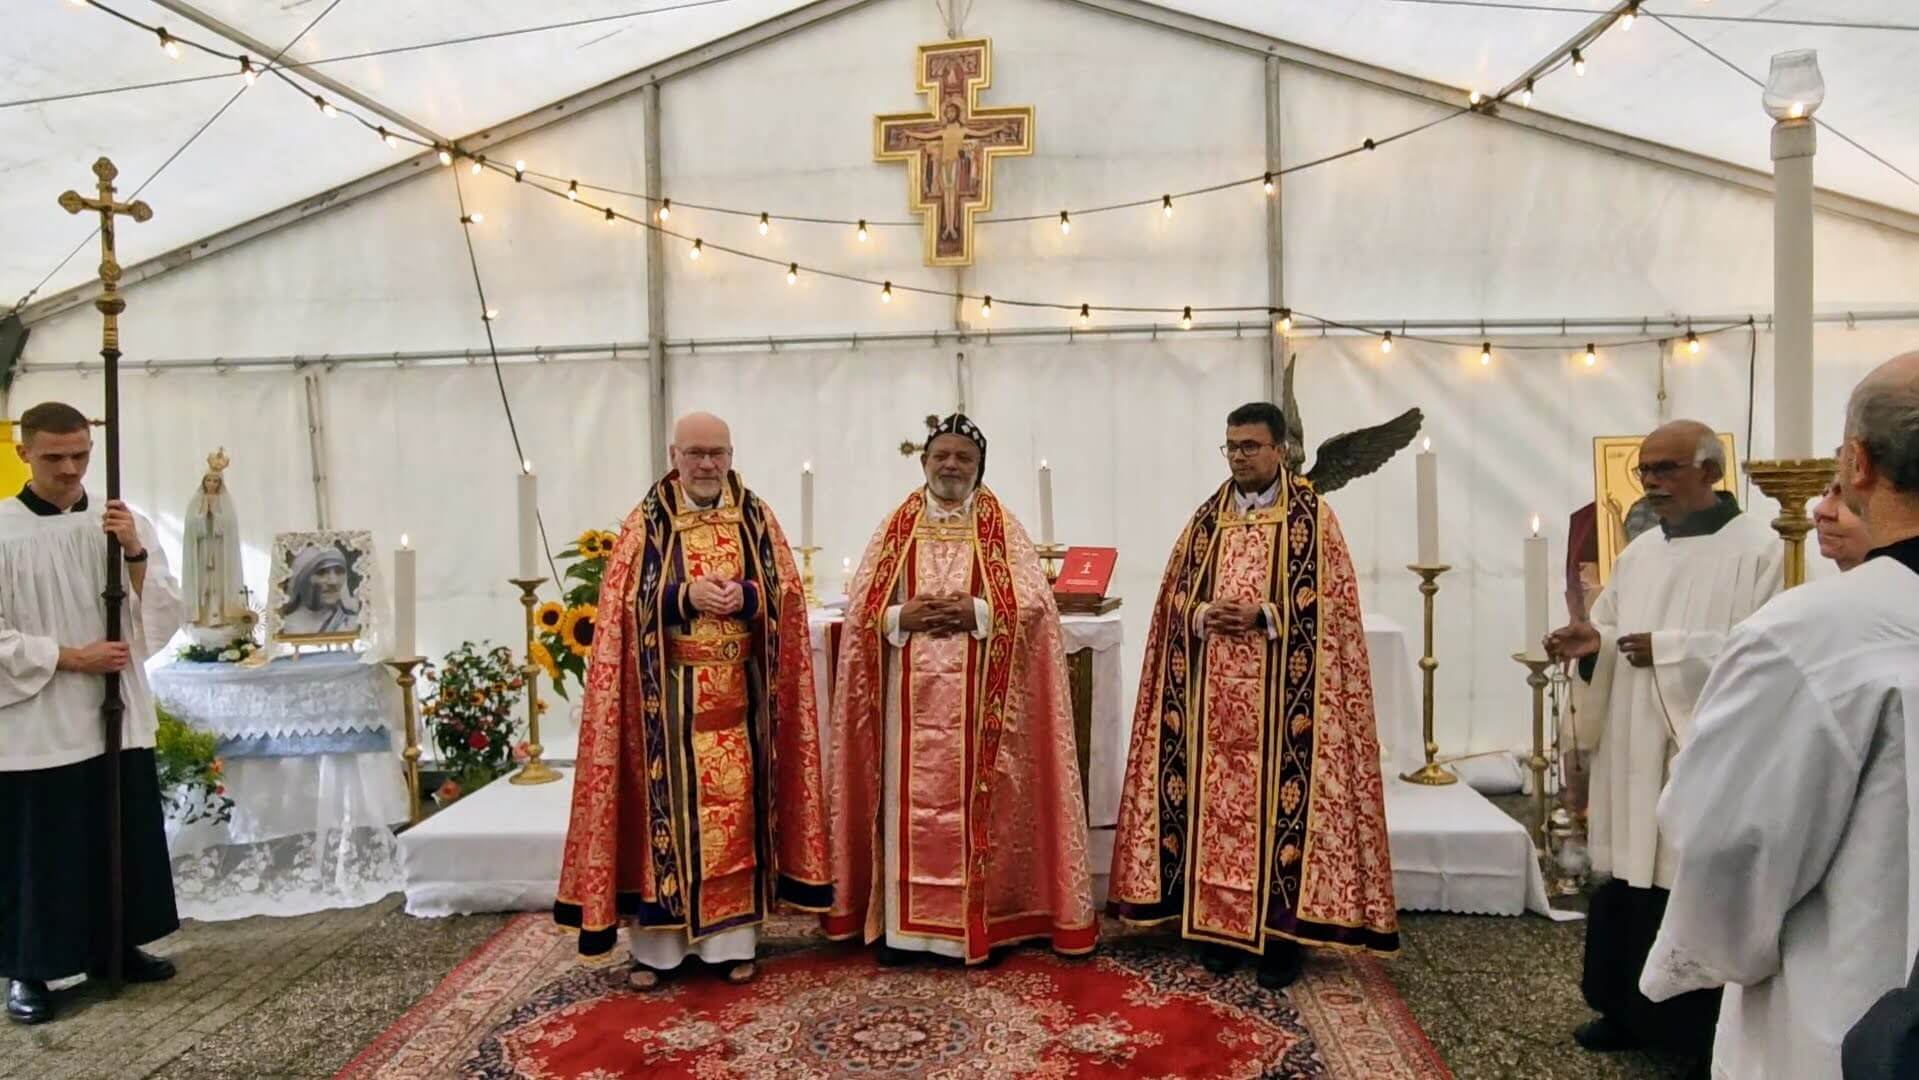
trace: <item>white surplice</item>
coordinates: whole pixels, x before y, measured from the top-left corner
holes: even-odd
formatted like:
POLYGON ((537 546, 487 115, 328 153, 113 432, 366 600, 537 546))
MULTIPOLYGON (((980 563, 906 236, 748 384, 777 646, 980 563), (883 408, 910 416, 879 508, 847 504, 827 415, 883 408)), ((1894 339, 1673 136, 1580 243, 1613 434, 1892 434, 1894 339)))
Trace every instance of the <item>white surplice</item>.
POLYGON ((1726 1080, 1840 1080, 1840 1041, 1878 996, 1905 982, 1919 939, 1919 889, 1911 880, 1912 811, 1919 806, 1919 776, 1908 773, 1909 725, 1919 724, 1919 574, 1882 556, 1847 573, 1785 593, 1735 631, 1701 698, 1695 737, 1674 763, 1674 780, 1659 807, 1660 823, 1678 850, 1678 872, 1660 932, 1641 979, 1641 991, 1655 1001, 1700 988, 1725 984, 1713 1060, 1714 1076, 1726 1080))
POLYGON ((1589 616, 1602 638, 1578 731, 1579 748, 1594 752, 1589 801, 1589 835, 1593 868, 1637 888, 1670 887, 1674 865, 1670 845, 1660 838, 1655 814, 1672 755, 1690 739, 1694 705, 1730 630, 1781 590, 1783 547, 1776 533, 1752 515, 1741 512, 1711 535, 1668 538, 1658 528, 1639 535, 1616 560, 1611 581, 1589 616), (1635 633, 1651 633, 1653 666, 1635 668, 1618 653, 1618 638, 1635 633))
MULTIPOLYGON (((105 638, 105 564, 107 545, 99 503, 77 512, 40 517, 17 498, 0 499, 0 772, 40 770, 78 763, 106 752, 101 719, 102 677, 56 670, 60 648, 90 645, 105 638)), ((163 649, 182 623, 183 603, 152 524, 136 512, 136 529, 149 556, 142 589, 137 595, 125 577, 122 627, 133 661, 120 679, 125 707, 122 746, 127 749, 153 748, 158 725, 142 662, 163 649)))

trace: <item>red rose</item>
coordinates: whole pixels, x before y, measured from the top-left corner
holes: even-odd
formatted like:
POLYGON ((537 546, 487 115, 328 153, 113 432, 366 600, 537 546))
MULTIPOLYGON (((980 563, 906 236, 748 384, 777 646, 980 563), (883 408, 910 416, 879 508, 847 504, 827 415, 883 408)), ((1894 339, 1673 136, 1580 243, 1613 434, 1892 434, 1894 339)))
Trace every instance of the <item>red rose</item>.
POLYGON ((490 744, 488 737, 483 731, 476 731, 468 738, 468 744, 474 751, 483 751, 487 749, 490 744))
POLYGON ((216 785, 214 788, 214 792, 216 796, 223 796, 227 793, 224 785, 216 785))

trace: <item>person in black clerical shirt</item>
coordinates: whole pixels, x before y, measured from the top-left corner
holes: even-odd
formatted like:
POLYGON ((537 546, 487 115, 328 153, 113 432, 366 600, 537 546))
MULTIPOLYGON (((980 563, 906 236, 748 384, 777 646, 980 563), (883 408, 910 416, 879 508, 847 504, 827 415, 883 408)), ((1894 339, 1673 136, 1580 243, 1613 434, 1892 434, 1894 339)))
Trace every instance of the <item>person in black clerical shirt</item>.
POLYGON ((108 770, 101 707, 104 674, 117 672, 125 707, 120 770, 120 822, 124 908, 123 974, 131 981, 159 981, 174 975, 173 964, 138 949, 178 929, 153 746, 158 723, 141 663, 166 645, 182 621, 182 600, 150 522, 116 501, 95 505, 82 486, 93 444, 86 416, 64 404, 46 403, 25 411, 18 451, 33 477, 16 498, 0 501, 0 755, 0 974, 8 979, 7 1014, 15 1022, 33 1024, 54 1017, 48 981, 107 970, 111 959, 108 770), (119 540, 124 561, 123 641, 106 642, 103 597, 108 534, 119 540))

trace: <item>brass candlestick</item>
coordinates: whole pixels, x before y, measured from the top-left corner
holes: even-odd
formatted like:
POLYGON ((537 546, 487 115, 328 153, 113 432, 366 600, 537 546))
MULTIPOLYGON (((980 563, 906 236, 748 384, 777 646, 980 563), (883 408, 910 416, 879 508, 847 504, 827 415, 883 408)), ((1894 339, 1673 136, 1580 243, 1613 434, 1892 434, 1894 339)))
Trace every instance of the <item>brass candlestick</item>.
POLYGON ((542 761, 543 748, 540 743, 538 678, 539 670, 531 661, 531 649, 535 640, 536 628, 534 613, 537 602, 536 590, 546 579, 510 579, 522 592, 521 600, 525 614, 526 663, 520 668, 525 683, 528 712, 528 757, 521 769, 509 778, 511 783, 522 785, 542 784, 559 780, 562 774, 542 761))
POLYGON ((814 558, 821 549, 818 545, 805 545, 792 548, 801 558, 801 572, 804 602, 809 610, 819 606, 819 600, 815 586, 814 558))
POLYGON ((1049 584, 1056 583, 1063 566, 1063 559, 1069 548, 1065 545, 1053 543, 1035 545, 1035 550, 1042 563, 1049 584))
POLYGON ((1533 832, 1539 858, 1550 864, 1550 846, 1548 803, 1546 788, 1546 775, 1550 762, 1545 753, 1545 690, 1550 681, 1545 672, 1554 662, 1544 657, 1535 658, 1524 654, 1514 654, 1513 659, 1528 669, 1527 683, 1532 692, 1533 714, 1533 749, 1528 765, 1533 775, 1537 824, 1533 832))
POLYGON ((1458 776, 1436 762, 1439 748, 1435 736, 1434 674, 1438 665, 1433 655, 1435 634, 1434 616, 1435 598, 1438 588, 1436 578, 1451 568, 1445 565, 1427 566, 1414 564, 1407 567, 1421 577, 1420 591, 1424 599, 1424 654, 1419 662, 1423 684, 1423 726, 1425 763, 1421 768, 1401 775, 1401 780, 1431 786, 1449 785, 1458 782, 1458 776))
POLYGON ((1788 460, 1753 460, 1746 463, 1748 475, 1763 493, 1779 502, 1781 513, 1771 524, 1785 542, 1784 586, 1789 589, 1804 583, 1806 571, 1804 543, 1813 526, 1806 510, 1807 502, 1822 493, 1832 482, 1836 469, 1836 461, 1831 458, 1788 460))
POLYGON ((409 798, 409 824, 418 824, 422 818, 419 762, 422 754, 419 738, 414 670, 424 662, 424 658, 416 656, 384 661, 385 665, 393 669, 403 696, 403 707, 405 746, 402 754, 409 798))

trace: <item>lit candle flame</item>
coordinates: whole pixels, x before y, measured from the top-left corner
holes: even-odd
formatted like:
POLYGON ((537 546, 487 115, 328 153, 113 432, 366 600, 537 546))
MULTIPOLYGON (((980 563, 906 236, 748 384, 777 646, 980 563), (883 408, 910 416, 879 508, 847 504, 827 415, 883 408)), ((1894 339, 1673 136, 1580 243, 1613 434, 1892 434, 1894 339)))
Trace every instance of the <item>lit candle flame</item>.
POLYGON ((531 460, 523 459, 523 472, 529 474, 533 473, 533 467, 530 461, 531 460))
POLYGON ((403 550, 410 548, 409 535, 403 532, 400 538, 400 546, 403 550))
POLYGON ((1046 469, 1050 468, 1047 459, 1042 459, 1040 463, 1040 469, 1046 469))
POLYGON ((1430 437, 1424 437, 1422 447, 1422 452, 1430 452, 1432 443, 1430 437))
POLYGON ((1531 530, 1534 537, 1539 537, 1541 520, 1539 516, 1536 514, 1531 517, 1531 530))
POLYGON ((813 470, 812 463, 806 460, 803 464, 802 469, 804 473, 811 473, 813 470))

